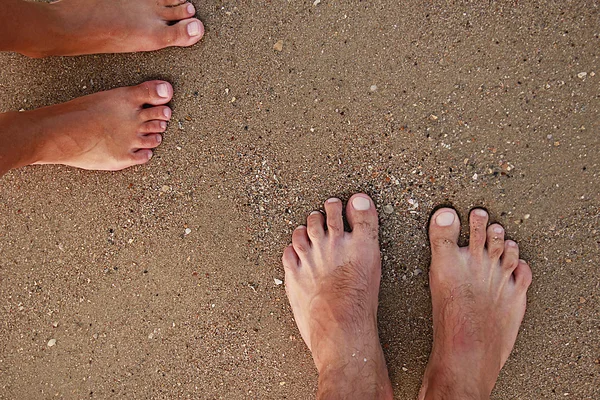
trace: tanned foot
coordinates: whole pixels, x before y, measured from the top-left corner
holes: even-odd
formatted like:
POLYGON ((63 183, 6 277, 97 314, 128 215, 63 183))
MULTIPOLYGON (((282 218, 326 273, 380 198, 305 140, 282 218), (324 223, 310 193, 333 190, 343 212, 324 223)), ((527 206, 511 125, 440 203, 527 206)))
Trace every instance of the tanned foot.
POLYGON ((0 114, 0 175, 9 169, 31 164, 61 164, 91 170, 118 170, 149 161, 152 156, 152 149, 158 146, 162 140, 161 133, 165 131, 172 112, 165 104, 172 98, 173 90, 169 83, 161 81, 150 81, 134 87, 125 87, 81 97, 66 103, 25 112, 0 114))
POLYGON ((30 40, 23 39, 23 47, 16 50, 32 57, 57 56, 65 56, 104 53, 120 53, 156 50, 171 46, 191 46, 200 40, 204 33, 204 27, 200 20, 193 18, 196 11, 192 4, 183 0, 62 0, 47 4, 39 4, 32 12, 40 17, 34 22, 39 25, 35 29, 43 33, 30 40))
POLYGON ((435 212, 431 220, 429 230, 432 258, 429 276, 433 307, 433 324, 434 338, 433 347, 418 399, 489 399, 499 373, 513 348, 526 307, 526 292, 532 280, 532 273, 525 261, 519 259, 519 249, 514 241, 504 239, 504 229, 498 224, 488 225, 488 213, 482 209, 474 209, 470 214, 470 235, 469 246, 460 248, 457 244, 460 228, 460 222, 455 210, 444 208, 435 212))
POLYGON ((313 212, 307 219, 307 226, 300 226, 293 232, 292 245, 285 249, 283 259, 287 294, 301 335, 310 350, 319 373, 318 399, 392 399, 392 391, 384 358, 378 335, 377 320, 378 295, 381 271, 380 254, 378 240, 378 216, 372 200, 364 194, 357 194, 350 199, 345 211, 352 232, 345 232, 342 216, 342 202, 334 197, 325 203, 326 220, 321 212, 313 212))

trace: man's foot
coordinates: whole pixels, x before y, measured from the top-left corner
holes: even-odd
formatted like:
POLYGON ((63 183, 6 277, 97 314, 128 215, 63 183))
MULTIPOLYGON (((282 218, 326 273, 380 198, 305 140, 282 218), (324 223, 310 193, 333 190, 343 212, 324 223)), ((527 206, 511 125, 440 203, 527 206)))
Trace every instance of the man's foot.
POLYGON ((526 292, 532 280, 532 273, 525 261, 519 259, 518 245, 513 241, 504 239, 504 229, 498 224, 488 225, 488 213, 482 209, 473 209, 470 214, 470 238, 468 247, 459 248, 457 244, 460 230, 460 222, 455 210, 444 208, 435 212, 431 219, 429 230, 432 254, 429 276, 433 307, 433 322, 434 340, 419 399, 488 399, 501 369, 513 348, 526 307, 526 292))
POLYGON ((352 232, 345 232, 342 216, 342 202, 334 197, 325 203, 326 220, 321 212, 313 212, 307 219, 307 226, 300 226, 293 232, 292 245, 286 248, 283 255, 286 289, 296 322, 302 337, 310 350, 319 373, 318 398, 369 399, 392 398, 392 391, 384 358, 378 335, 377 320, 378 295, 381 271, 381 266, 378 239, 378 216, 372 200, 364 194, 357 194, 350 199, 346 208, 346 215, 352 232))
POLYGON ((200 20, 193 18, 196 11, 192 4, 183 0, 62 0, 47 4, 37 4, 43 9, 32 12, 40 17, 34 23, 44 25, 35 27, 36 32, 44 32, 45 35, 23 40, 24 46, 19 52, 33 57, 56 56, 66 56, 103 53, 120 53, 156 50, 171 46, 191 46, 200 40, 204 33, 204 27, 200 20))
POLYGON ((8 169, 30 164, 62 164, 90 170, 120 170, 133 165, 146 163, 152 156, 152 149, 158 146, 162 140, 161 133, 165 131, 172 112, 165 104, 172 98, 173 90, 169 83, 161 81, 149 81, 137 86, 120 88, 85 96, 66 103, 25 112, 0 114, 0 175, 8 169))

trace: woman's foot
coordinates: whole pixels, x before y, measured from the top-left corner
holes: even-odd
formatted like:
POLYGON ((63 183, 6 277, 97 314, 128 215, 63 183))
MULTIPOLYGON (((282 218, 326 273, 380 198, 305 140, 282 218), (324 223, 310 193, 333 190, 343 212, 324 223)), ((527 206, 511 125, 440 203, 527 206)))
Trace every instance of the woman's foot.
POLYGON ((67 56, 103 53, 118 53, 150 51, 172 46, 191 46, 200 40, 204 33, 204 27, 201 21, 193 17, 196 11, 192 4, 183 0, 61 0, 50 4, 44 3, 30 5, 21 13, 30 13, 29 21, 26 14, 18 16, 27 26, 17 39, 18 47, 14 50, 31 57, 58 56, 67 56))
POLYGON ((378 221, 376 209, 371 199, 363 194, 357 194, 350 199, 346 208, 347 219, 352 231, 345 233, 342 215, 342 202, 334 197, 325 203, 326 218, 319 212, 313 212, 307 219, 307 226, 300 226, 293 232, 292 245, 286 248, 283 255, 286 289, 296 322, 303 338, 312 353, 319 375, 318 398, 371 399, 392 399, 392 390, 378 335, 377 318, 378 297, 381 269, 378 235, 378 221))
POLYGON ((165 131, 172 112, 166 105, 172 98, 173 90, 169 83, 162 81, 150 81, 134 87, 125 87, 81 97, 66 103, 25 112, 0 114, 0 176, 10 169, 30 164, 62 164, 90 170, 120 170, 133 165, 146 163, 152 156, 152 149, 158 146, 162 140, 161 134, 165 131))
POLYGON ((444 208, 435 212, 431 219, 429 230, 432 258, 429 276, 433 307, 433 319, 434 341, 432 351, 426 371, 419 399, 488 399, 501 369, 513 348, 526 307, 526 292, 532 280, 532 273, 526 262, 519 259, 519 249, 514 241, 504 239, 504 229, 498 224, 488 225, 488 213, 482 209, 473 209, 470 214, 470 235, 469 246, 460 248, 457 244, 460 230, 460 222, 455 210, 444 208))

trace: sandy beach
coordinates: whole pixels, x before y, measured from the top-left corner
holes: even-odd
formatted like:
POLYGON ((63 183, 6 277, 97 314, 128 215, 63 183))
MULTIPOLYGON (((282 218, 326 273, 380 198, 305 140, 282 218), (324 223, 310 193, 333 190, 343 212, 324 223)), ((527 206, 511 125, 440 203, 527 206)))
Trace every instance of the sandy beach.
POLYGON ((596 1, 349 1, 192 1, 207 30, 202 42, 190 48, 172 48, 150 53, 35 59, 9 53, 0 54, 0 112, 31 109, 63 102, 83 95, 154 79, 166 79, 174 85, 173 119, 150 163, 115 173, 85 171, 61 166, 33 166, 11 171, 0 180, 0 399, 312 399, 316 392, 316 369, 295 325, 282 283, 281 250, 290 243, 292 230, 331 195, 345 199, 359 190, 372 196, 380 214, 383 265, 379 314, 380 335, 396 399, 416 399, 432 342, 431 300, 428 285, 429 248, 425 227, 434 205, 451 203, 465 221, 470 207, 483 206, 516 242, 534 272, 527 310, 512 356, 503 369, 492 399, 600 399, 600 3, 596 1))

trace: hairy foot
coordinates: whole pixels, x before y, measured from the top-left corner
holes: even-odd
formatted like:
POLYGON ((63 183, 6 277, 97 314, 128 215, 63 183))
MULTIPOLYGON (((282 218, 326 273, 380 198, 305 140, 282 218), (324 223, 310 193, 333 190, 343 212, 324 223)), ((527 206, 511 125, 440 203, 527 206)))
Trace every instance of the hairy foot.
POLYGON ((81 97, 66 103, 25 112, 0 114, 0 174, 11 168, 32 164, 62 164, 90 170, 120 170, 133 165, 146 163, 152 156, 152 149, 158 146, 162 140, 161 133, 165 131, 172 112, 165 104, 171 100, 173 91, 169 83, 161 81, 150 81, 134 87, 125 87, 81 97), (16 149, 24 149, 30 153, 13 161, 13 165, 2 165, 4 160, 10 160, 16 149))
POLYGON ((347 219, 352 231, 345 233, 342 215, 342 202, 334 197, 325 203, 326 220, 321 212, 312 212, 307 219, 307 226, 300 226, 293 232, 292 245, 285 249, 283 256, 285 272, 286 291, 301 335, 310 350, 319 373, 319 398, 369 399, 392 397, 392 391, 384 358, 378 335, 377 320, 378 295, 381 271, 380 255, 378 241, 378 223, 377 212, 371 199, 363 194, 357 194, 350 199, 346 208, 347 219))
POLYGON ((56 55, 65 56, 104 53, 120 53, 156 50, 171 46, 191 46, 200 40, 204 33, 204 27, 201 21, 194 17, 196 10, 192 4, 182 0, 60 0, 53 3, 39 5, 42 17, 37 23, 43 24, 44 36, 33 38, 20 52, 26 55, 37 57, 56 55))
POLYGON ((519 259, 518 245, 513 241, 504 239, 504 228, 498 224, 488 225, 488 213, 482 209, 473 209, 470 214, 470 235, 469 246, 460 248, 457 244, 460 230, 460 222, 455 210, 443 207, 432 216, 429 229, 432 257, 429 276, 433 307, 433 322, 434 340, 419 399, 489 399, 499 373, 513 348, 526 307, 526 292, 532 280, 532 273, 525 261, 519 259))

